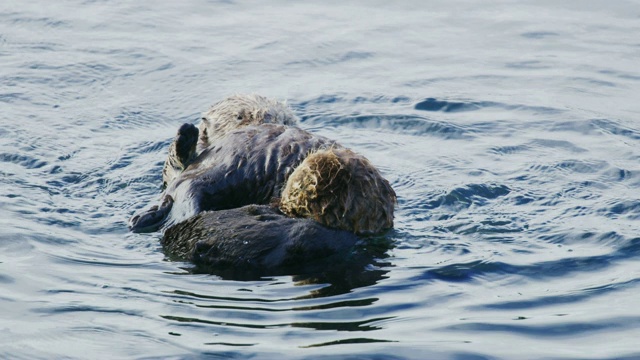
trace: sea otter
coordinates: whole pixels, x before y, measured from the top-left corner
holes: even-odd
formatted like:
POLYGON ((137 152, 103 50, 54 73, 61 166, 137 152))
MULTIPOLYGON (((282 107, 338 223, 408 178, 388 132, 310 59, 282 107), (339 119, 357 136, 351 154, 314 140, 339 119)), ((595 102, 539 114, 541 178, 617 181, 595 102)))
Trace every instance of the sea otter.
POLYGON ((163 243, 167 252, 197 263, 237 265, 234 261, 239 253, 246 253, 241 263, 249 267, 270 269, 342 249, 356 243, 359 235, 377 234, 393 226, 393 211, 397 196, 390 185, 366 158, 324 137, 312 134, 293 125, 298 120, 281 104, 254 96, 248 101, 232 98, 240 109, 233 112, 225 101, 214 106, 202 122, 199 129, 190 124, 182 125, 173 143, 163 173, 166 188, 160 206, 155 206, 130 220, 130 229, 138 233, 165 228, 163 243), (227 115, 215 113, 222 108, 227 115))

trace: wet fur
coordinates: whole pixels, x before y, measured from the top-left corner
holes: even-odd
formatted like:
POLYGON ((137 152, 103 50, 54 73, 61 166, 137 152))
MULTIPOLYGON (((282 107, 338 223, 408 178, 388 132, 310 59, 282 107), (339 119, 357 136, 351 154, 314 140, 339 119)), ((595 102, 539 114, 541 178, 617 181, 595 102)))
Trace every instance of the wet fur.
POLYGON ((360 239, 352 232, 329 229, 310 219, 298 219, 287 217, 274 208, 263 205, 250 205, 244 207, 221 211, 203 212, 169 228, 165 232, 162 242, 165 252, 176 258, 192 262, 200 271, 210 268, 218 270, 227 269, 228 276, 234 277, 256 273, 280 271, 309 270, 314 263, 323 262, 323 266, 327 266, 326 261, 340 255, 347 256, 360 239))

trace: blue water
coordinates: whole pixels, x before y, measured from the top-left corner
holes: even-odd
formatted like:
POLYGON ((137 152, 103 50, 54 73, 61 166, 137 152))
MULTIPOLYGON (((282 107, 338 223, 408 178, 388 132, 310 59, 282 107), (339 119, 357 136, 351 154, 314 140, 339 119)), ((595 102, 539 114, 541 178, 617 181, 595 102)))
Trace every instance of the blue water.
POLYGON ((161 2, 71 1, 3 1, 0 11, 0 358, 253 358, 562 359, 640 358, 640 100, 640 3, 636 1, 401 1, 304 2, 290 1, 204 1, 161 2), (188 264, 166 260, 159 245, 160 234, 129 234, 125 225, 130 215, 159 198, 162 164, 171 140, 181 122, 195 122, 215 102, 231 94, 248 92, 286 100, 302 119, 302 128, 335 139, 367 156, 391 182, 399 197, 394 230, 389 235, 395 247, 343 280, 300 280, 295 274, 243 282, 187 272, 188 264))

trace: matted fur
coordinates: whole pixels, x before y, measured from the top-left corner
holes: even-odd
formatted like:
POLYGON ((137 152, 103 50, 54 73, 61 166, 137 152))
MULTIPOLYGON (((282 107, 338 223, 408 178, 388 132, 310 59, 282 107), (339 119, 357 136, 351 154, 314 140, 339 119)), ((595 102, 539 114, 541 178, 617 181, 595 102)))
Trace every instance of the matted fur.
POLYGON ((214 141, 225 136, 230 131, 249 125, 258 125, 267 123, 289 125, 296 125, 298 122, 298 118, 285 103, 254 94, 233 95, 219 102, 211 107, 209 111, 205 114, 199 126, 200 136, 198 143, 198 153, 207 147, 214 141))
POLYGON ((280 209, 289 216, 311 218, 329 227, 350 231, 360 234, 375 234, 393 226, 393 213, 396 202, 396 194, 387 181, 366 158, 348 149, 334 148, 326 150, 320 150, 309 155, 294 171, 288 179, 281 198, 280 209))

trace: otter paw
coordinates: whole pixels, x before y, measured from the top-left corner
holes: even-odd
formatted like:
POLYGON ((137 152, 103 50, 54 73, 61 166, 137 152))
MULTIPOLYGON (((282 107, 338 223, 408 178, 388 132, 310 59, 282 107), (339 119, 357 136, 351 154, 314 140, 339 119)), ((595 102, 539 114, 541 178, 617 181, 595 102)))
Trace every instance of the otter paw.
POLYGON ((154 206, 142 213, 134 216, 130 219, 128 224, 130 231, 137 233, 144 233, 156 231, 160 228, 165 221, 173 205, 173 198, 167 195, 160 206, 154 206))
POLYGON ((176 155, 185 168, 190 162, 195 156, 195 150, 199 135, 199 129, 192 124, 186 123, 179 128, 178 133, 175 140, 176 148, 176 155))

